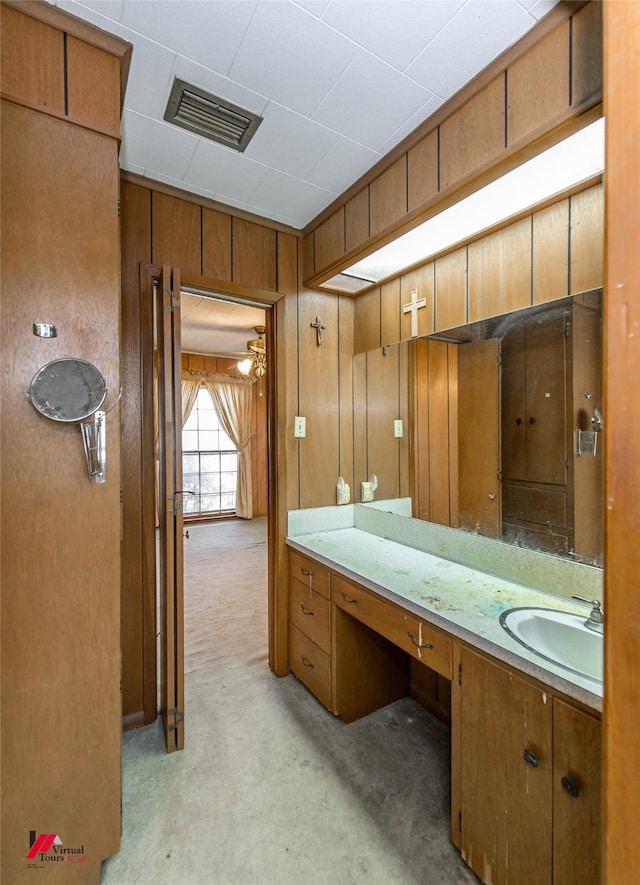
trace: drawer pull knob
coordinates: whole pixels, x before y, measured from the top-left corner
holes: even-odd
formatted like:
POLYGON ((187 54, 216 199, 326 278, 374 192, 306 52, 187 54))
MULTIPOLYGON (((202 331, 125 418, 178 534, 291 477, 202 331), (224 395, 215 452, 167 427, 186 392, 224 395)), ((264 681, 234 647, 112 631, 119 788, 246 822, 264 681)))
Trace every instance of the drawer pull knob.
POLYGON ((311 577, 313 576, 313 572, 311 570, 307 570, 303 567, 301 567, 302 574, 306 576, 311 577))
POLYGON ((302 658, 302 662, 305 667, 311 668, 313 669, 315 665, 310 661, 303 655, 302 658))
POLYGON ((433 644, 429 643, 422 643, 419 638, 418 640, 411 631, 408 631, 408 634, 407 634, 417 648, 424 649, 430 649, 430 650, 434 648, 433 644))
POLYGON ((561 784, 563 789, 567 794, 573 798, 578 798, 580 793, 580 789, 578 784, 575 779, 571 778, 567 776, 561 777, 561 784))
POLYGON ((344 591, 341 591, 343 599, 346 603, 351 604, 357 604, 359 600, 348 597, 344 591))
POLYGON ((301 609, 303 614, 305 615, 314 616, 315 612, 312 611, 306 608, 305 608, 304 604, 301 604, 301 609))
POLYGON ((538 758, 536 754, 532 749, 526 748, 523 752, 523 756, 524 760, 530 767, 537 768, 539 763, 538 758))

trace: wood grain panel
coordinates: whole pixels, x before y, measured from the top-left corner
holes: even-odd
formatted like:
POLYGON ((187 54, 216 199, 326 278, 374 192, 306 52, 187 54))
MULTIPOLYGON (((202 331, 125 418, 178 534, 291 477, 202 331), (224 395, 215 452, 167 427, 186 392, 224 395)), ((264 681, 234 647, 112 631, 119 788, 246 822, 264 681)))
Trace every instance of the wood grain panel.
POLYGON ((505 148, 505 77, 500 75, 440 125, 440 189, 443 190, 496 157, 505 148))
POLYGON ((312 232, 303 238, 303 272, 302 276, 305 280, 315 272, 315 232, 312 232))
POLYGON ((277 266, 276 243, 276 231, 259 225, 233 217, 232 227, 233 261, 233 281, 244 285, 273 291, 277 289, 276 270, 277 266))
POLYGON ((450 448, 449 435, 449 389, 448 366, 448 344, 436 341, 428 341, 427 349, 429 378, 429 459, 430 521, 444 525, 450 525, 449 452, 450 448))
POLYGON ((232 220, 230 215, 203 207, 202 212, 202 274, 213 279, 226 280, 230 281, 232 277, 232 271, 231 256, 232 252, 231 235, 232 220))
POLYGON ((604 187, 599 185, 571 197, 570 204, 570 265, 570 294, 575 294, 602 287, 604 278, 604 187))
POLYGON ((298 440, 300 457, 300 504, 302 508, 335 504, 337 479, 339 474, 339 400, 338 358, 339 350, 338 323, 338 299, 333 295, 305 292, 299 296, 299 414, 306 417, 306 438, 298 440), (316 330, 310 326, 318 315, 325 325, 322 345, 316 344, 316 330))
POLYGON ((360 483, 368 480, 367 443, 367 354, 363 352, 355 355, 353 359, 353 459, 354 465, 353 472, 352 501, 357 501, 360 497, 359 493, 360 483))
POLYGON ((345 242, 346 250, 349 251, 360 245, 368 239, 370 234, 369 217, 369 188, 365 188, 346 203, 345 210, 345 242))
POLYGON ((507 69, 507 142, 512 144, 530 133, 567 108, 570 102, 570 88, 569 79, 570 27, 568 20, 560 25, 531 48, 507 69))
POLYGON ((409 400, 411 386, 409 377, 410 367, 410 361, 409 350, 413 345, 408 342, 403 342, 398 345, 399 373, 399 404, 397 416, 403 423, 403 437, 398 440, 400 462, 399 466, 400 476, 400 483, 399 496, 406 497, 411 497, 411 465, 410 461, 412 444, 410 428, 411 414, 409 400))
POLYGON ((565 200, 533 214, 532 291, 533 304, 537 304, 564 297, 568 294, 569 282, 569 200, 565 200))
POLYGON ((434 308, 435 312, 434 329, 438 331, 455 328, 467 322, 467 248, 465 247, 435 261, 435 299, 434 308))
POLYGON ((343 256, 345 251, 345 214, 344 207, 342 207, 316 229, 315 234, 315 259, 317 268, 324 268, 343 256))
MULTIPOLYGON (((398 344, 385 349, 386 353, 380 347, 367 353, 367 405, 368 481, 374 473, 378 480, 378 488, 374 495, 381 500, 400 497, 400 479, 399 440, 394 438, 393 421, 398 417, 399 401, 399 351, 398 344)), ((361 501, 359 484, 353 499, 361 501)))
POLYGON ((460 370, 459 365, 459 346, 454 344, 447 344, 448 364, 449 410, 449 424, 448 428, 449 440, 449 494, 450 526, 460 526, 460 465, 459 436, 460 428, 458 403, 460 370))
POLYGON ((579 104, 594 95, 601 93, 603 85, 603 63, 602 2, 590 2, 573 15, 571 22, 572 28, 572 104, 579 104))
POLYGON ((430 519, 429 488, 429 386, 427 339, 416 339, 411 345, 414 351, 413 360, 413 420, 412 424, 413 444, 413 469, 414 473, 413 490, 413 516, 422 519, 430 519))
POLYGON ((640 473, 637 462, 640 451, 640 424, 637 405, 640 401, 640 269, 638 195, 640 191, 640 77, 640 4, 634 3, 603 3, 605 59, 604 77, 607 112, 607 136, 606 265, 604 326, 606 331, 605 368, 605 416, 608 420, 608 441, 605 447, 605 608, 608 612, 605 668, 604 722, 605 726, 605 859, 602 879, 608 883, 622 882, 640 869, 640 840, 631 835, 640 816, 640 791, 629 787, 640 782, 640 687, 637 664, 638 628, 638 576, 640 572, 640 545, 637 538, 640 521, 640 473))
POLYGON ((439 173, 438 168, 438 131, 434 130, 407 153, 408 208, 409 212, 417 208, 437 194, 439 173))
MULTIPOLYGON (((417 290, 417 299, 426 298, 426 305, 418 310, 418 336, 423 336, 434 332, 434 264, 433 262, 408 272, 401 277, 400 301, 401 311, 407 303, 411 303, 411 293, 413 289, 417 290)), ((411 338, 411 314, 401 312, 401 340, 407 340, 411 338)))
POLYGON ((120 59, 112 54, 67 34, 67 78, 68 110, 69 116, 88 124, 92 124, 119 135, 120 131, 120 59))
POLYGON ((354 354, 368 351, 380 346, 381 340, 381 288, 376 288, 357 297, 354 302, 355 306, 354 321, 354 354))
POLYGON ((469 273, 469 318, 470 322, 520 309, 530 305, 531 301, 531 218, 527 217, 497 232, 471 244, 468 251, 469 273))
POLYGON ((373 236, 400 220, 407 212, 407 164, 405 155, 400 158, 371 183, 369 188, 370 198, 370 234, 373 236))
POLYGON ((355 304, 353 299, 349 297, 338 296, 339 322, 339 363, 338 367, 339 395, 340 448, 339 457, 339 473, 350 486, 352 493, 352 501, 354 488, 353 477, 353 382, 352 376, 355 304))
POLYGON ((602 882, 601 848, 602 838, 602 731, 601 722, 554 697, 553 702, 553 732, 554 742, 553 775, 553 859, 554 881, 575 885, 588 882, 602 882), (569 794, 563 786, 563 778, 570 778, 576 785, 580 793, 575 797, 569 794), (577 840, 581 847, 579 852, 574 851, 577 840))
POLYGON ((107 408, 116 403, 119 386, 119 285, 118 169, 117 142, 16 105, 3 106, 2 145, 2 454, 1 495, 12 506, 2 511, 2 548, 12 553, 3 560, 2 605, 2 723, 3 831, 2 881, 27 882, 33 872, 25 867, 25 840, 30 830, 60 832, 66 846, 83 846, 87 862, 46 873, 50 882, 68 883, 100 880, 100 860, 118 851, 120 839, 120 752, 121 730, 120 675, 120 420, 117 408, 106 419, 107 480, 103 485, 88 482, 78 426, 49 421, 37 413, 25 395, 35 371, 54 358, 73 356, 93 362, 103 374, 109 389, 107 408), (35 338, 30 327, 35 320, 56 323, 58 338, 35 338))
POLYGON ((152 263, 158 266, 165 265, 178 266, 183 274, 187 272, 201 274, 201 206, 154 191, 152 195, 152 263))
POLYGON ((31 104, 63 113, 65 85, 63 38, 62 32, 3 3, 0 7, 0 21, 2 30, 1 51, 1 88, 4 93, 21 99, 31 104))
POLYGON ((380 288, 381 304, 381 327, 380 342, 383 346, 397 343, 400 339, 400 282, 399 278, 382 285, 380 288))
MULTIPOLYGON (((145 721, 145 665, 143 645, 145 611, 153 617, 152 632, 155 638, 155 581, 147 586, 143 569, 144 545, 141 515, 143 511, 142 475, 145 468, 141 443, 141 429, 143 393, 141 383, 142 369, 140 347, 141 326, 140 315, 140 284, 139 261, 149 264, 151 257, 151 198, 148 189, 126 183, 121 183, 121 269, 122 289, 121 312, 121 343, 122 349, 121 372, 122 395, 121 404, 122 430, 122 513, 121 638, 122 660, 122 713, 124 721, 145 721), (145 609, 140 600, 146 598, 150 589, 151 605, 145 609)), ((156 714, 155 685, 156 677, 155 666, 150 676, 154 687, 152 704, 146 721, 152 721, 156 714)))

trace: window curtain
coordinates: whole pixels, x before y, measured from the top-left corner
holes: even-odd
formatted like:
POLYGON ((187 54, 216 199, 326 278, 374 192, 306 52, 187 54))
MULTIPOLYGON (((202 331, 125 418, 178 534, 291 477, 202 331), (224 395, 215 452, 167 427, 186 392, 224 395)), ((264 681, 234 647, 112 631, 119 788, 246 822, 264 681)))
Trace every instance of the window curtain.
POLYGON ((231 376, 216 374, 203 374, 202 379, 210 395, 222 426, 238 450, 237 494, 236 505, 236 512, 239 517, 249 519, 253 517, 251 462, 252 381, 245 379, 236 379, 231 376))
POLYGON ((195 404, 201 384, 201 379, 194 376, 191 372, 183 371, 181 378, 182 416, 182 427, 184 427, 188 419, 195 404))

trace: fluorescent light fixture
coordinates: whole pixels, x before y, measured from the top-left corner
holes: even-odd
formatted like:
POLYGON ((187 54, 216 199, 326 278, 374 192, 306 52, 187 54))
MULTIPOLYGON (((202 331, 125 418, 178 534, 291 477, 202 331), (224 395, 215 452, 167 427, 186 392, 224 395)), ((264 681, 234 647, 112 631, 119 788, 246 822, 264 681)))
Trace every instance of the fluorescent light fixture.
POLYGON ((406 268, 424 261, 448 248, 465 241, 481 232, 602 172, 605 160, 604 140, 605 120, 601 118, 445 210, 321 284, 320 286, 352 294, 399 273, 406 268))

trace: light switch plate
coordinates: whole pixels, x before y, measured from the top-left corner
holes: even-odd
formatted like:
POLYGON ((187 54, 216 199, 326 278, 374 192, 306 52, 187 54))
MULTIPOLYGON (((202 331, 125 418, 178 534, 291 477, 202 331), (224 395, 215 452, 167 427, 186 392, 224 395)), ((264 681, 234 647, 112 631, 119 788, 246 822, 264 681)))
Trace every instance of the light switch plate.
POLYGON ((403 438, 403 423, 402 419, 394 419, 394 438, 403 438))
POLYGON ((296 416, 294 419, 294 438, 306 438, 306 417, 296 416))
POLYGON ((361 502, 364 503, 369 502, 374 500, 374 492, 370 482, 361 482, 361 502))

